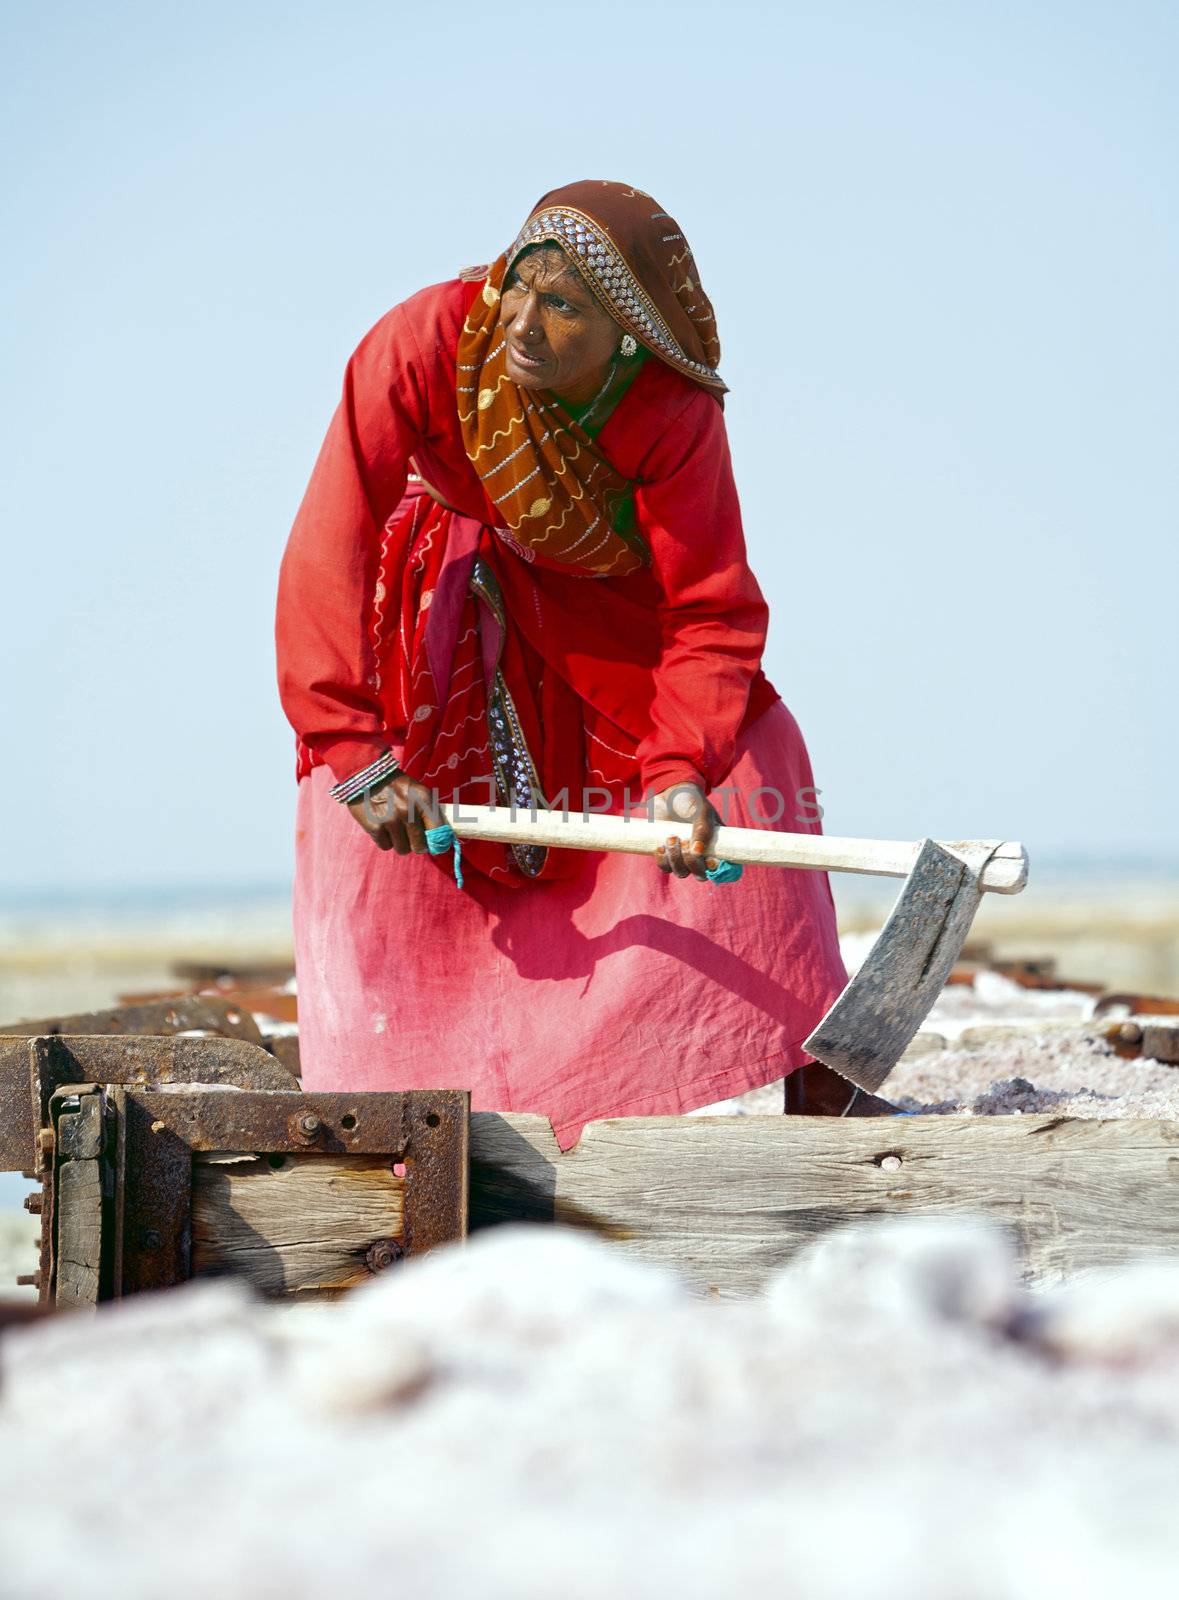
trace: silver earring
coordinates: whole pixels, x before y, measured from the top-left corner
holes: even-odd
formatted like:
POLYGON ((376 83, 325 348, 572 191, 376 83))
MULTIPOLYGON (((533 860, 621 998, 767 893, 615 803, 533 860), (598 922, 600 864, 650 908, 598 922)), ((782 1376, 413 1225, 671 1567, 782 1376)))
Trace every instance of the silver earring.
POLYGON ((625 333, 622 338, 620 345, 620 352, 623 357, 628 359, 633 357, 636 353, 638 347, 636 339, 629 333, 625 333))

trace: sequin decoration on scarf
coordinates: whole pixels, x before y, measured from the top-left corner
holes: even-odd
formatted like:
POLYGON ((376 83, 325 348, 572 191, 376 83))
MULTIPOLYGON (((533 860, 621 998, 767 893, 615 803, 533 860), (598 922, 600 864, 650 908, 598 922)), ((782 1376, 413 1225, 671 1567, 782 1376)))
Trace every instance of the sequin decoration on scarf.
POLYGON ((719 395, 726 389, 715 369, 720 351, 711 304, 699 284, 693 257, 675 221, 644 192, 613 182, 584 181, 544 195, 512 245, 488 269, 475 269, 485 282, 468 313, 458 345, 457 403, 466 453, 525 558, 592 576, 624 576, 650 559, 640 536, 615 528, 616 515, 630 487, 561 406, 545 394, 517 386, 506 374, 506 344, 500 329, 500 290, 515 258, 528 246, 553 241, 562 246, 597 299, 619 324, 658 358, 719 395))

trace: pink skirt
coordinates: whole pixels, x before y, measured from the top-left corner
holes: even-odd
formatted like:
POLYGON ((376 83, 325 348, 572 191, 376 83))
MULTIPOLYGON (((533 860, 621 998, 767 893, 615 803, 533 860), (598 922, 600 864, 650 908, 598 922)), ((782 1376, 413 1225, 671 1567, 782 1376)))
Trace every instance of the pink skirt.
MULTIPOLYGON (((740 882, 717 886, 665 876, 651 858, 587 853, 581 873, 570 880, 507 888, 471 871, 462 890, 434 859, 379 851, 343 806, 331 798, 332 773, 321 765, 299 781, 293 906, 302 1082, 307 1091, 466 1088, 474 1110, 534 1112, 548 1117, 563 1150, 575 1144, 585 1123, 603 1117, 679 1114, 779 1079, 811 1059, 800 1045, 846 984, 826 874, 747 866, 740 882)), ((801 733, 788 709, 778 701, 739 737, 723 813, 730 824, 820 833, 814 814, 811 768, 801 733)))

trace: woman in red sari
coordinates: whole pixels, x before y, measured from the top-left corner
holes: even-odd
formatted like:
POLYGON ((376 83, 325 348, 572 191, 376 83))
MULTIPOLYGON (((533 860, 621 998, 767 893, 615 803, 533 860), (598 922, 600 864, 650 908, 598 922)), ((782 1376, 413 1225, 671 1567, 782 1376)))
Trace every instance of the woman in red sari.
MULTIPOLYGON (((810 1061, 800 1045, 846 982, 825 875, 755 868, 724 888, 707 881, 716 822, 819 832, 811 769, 798 727, 760 669, 768 611, 748 564, 723 419, 716 322, 681 230, 648 194, 595 180, 548 193, 498 261, 416 294, 384 317, 359 345, 283 559, 276 621, 280 698, 297 735, 298 801, 294 914, 303 1085, 310 1090, 469 1087, 474 1108, 547 1114, 563 1148, 595 1117, 685 1112, 781 1078, 810 1061), (655 816, 693 819, 692 844, 669 840, 656 859, 467 842, 459 885, 452 857, 426 851, 435 799, 528 804, 538 794, 544 803, 620 811, 651 797, 655 816)), ((814 1065, 809 1109, 843 1113, 854 1091, 814 1065)))

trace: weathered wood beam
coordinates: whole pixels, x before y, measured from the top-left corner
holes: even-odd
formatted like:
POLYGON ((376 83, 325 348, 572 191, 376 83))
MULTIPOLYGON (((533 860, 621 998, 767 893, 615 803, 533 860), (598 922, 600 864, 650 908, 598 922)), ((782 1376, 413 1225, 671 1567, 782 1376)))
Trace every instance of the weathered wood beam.
POLYGON ((1051 1282, 1078 1270, 1112 1267, 1135 1257, 1173 1255, 1179 1248, 1179 1122, 1126 1119, 1103 1121, 1036 1116, 851 1119, 766 1117, 620 1119, 589 1124, 575 1148, 562 1155, 544 1118, 479 1112, 471 1117, 471 1220, 473 1228, 509 1221, 555 1221, 624 1243, 636 1256, 673 1266, 704 1291, 732 1297, 756 1293, 770 1274, 821 1233, 849 1222, 880 1216, 967 1216, 987 1218, 1011 1229, 1030 1281, 1051 1282))

